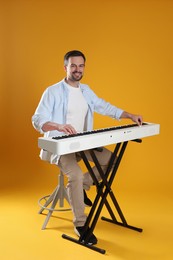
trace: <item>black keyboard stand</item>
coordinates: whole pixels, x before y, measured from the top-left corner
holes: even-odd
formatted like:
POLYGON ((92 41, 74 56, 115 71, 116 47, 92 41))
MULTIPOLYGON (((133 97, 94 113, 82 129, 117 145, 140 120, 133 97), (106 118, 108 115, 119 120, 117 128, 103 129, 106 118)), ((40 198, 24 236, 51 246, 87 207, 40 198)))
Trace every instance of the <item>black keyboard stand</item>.
MULTIPOLYGON (((129 225, 128 224, 117 201, 111 188, 114 179, 121 161, 124 153, 126 149, 128 142, 121 143, 117 143, 115 147, 110 160, 106 173, 104 174, 102 169, 98 161, 93 149, 89 150, 91 155, 94 163, 103 181, 98 182, 95 176, 91 166, 83 151, 80 152, 82 158, 88 170, 92 177, 97 189, 97 193, 94 201, 86 221, 85 226, 85 230, 88 230, 88 227, 91 227, 87 233, 85 231, 85 241, 82 235, 78 240, 64 234, 61 236, 64 238, 71 241, 81 245, 89 248, 100 253, 105 254, 106 251, 93 245, 88 245, 88 240, 96 225, 102 209, 104 205, 105 205, 109 213, 111 218, 100 217, 103 220, 109 222, 140 232, 142 232, 142 229, 129 225), (118 221, 107 199, 108 193, 111 200, 121 221, 118 221)), ((143 140, 137 139, 132 141, 134 141, 139 143, 143 140)))

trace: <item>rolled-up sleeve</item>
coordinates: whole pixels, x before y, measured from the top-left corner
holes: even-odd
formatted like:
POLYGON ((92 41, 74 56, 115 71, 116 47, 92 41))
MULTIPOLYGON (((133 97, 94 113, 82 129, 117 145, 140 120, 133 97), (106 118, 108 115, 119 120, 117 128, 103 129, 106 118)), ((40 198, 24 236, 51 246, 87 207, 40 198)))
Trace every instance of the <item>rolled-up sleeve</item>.
POLYGON ((54 97, 49 90, 50 89, 46 89, 42 96, 37 108, 33 116, 32 117, 32 123, 35 129, 41 133, 42 134, 44 133, 42 129, 43 124, 44 124, 52 119, 51 117, 52 111, 54 104, 54 97))

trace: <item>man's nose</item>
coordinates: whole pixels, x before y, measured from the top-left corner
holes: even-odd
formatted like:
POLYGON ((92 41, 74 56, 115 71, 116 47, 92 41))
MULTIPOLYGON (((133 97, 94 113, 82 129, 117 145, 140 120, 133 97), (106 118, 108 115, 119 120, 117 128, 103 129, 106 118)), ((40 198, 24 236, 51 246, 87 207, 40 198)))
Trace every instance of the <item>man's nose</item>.
POLYGON ((79 72, 80 71, 80 67, 76 66, 76 71, 79 72))

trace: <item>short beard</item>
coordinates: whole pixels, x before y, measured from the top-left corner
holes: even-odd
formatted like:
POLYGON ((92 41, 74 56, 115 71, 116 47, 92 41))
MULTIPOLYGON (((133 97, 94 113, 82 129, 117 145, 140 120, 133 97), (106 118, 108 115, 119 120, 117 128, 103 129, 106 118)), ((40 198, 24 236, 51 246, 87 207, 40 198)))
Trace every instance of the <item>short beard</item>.
POLYGON ((71 80, 74 81, 80 81, 83 77, 82 73, 81 76, 77 78, 72 74, 71 76, 71 80))

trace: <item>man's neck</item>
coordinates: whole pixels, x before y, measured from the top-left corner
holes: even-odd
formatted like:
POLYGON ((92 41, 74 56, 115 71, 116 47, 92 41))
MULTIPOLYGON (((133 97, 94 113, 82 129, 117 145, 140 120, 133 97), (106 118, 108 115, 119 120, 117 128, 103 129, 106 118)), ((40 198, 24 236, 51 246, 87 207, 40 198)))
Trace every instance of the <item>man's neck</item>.
POLYGON ((65 78, 66 83, 73 87, 78 88, 79 86, 79 81, 73 81, 69 79, 65 78))

